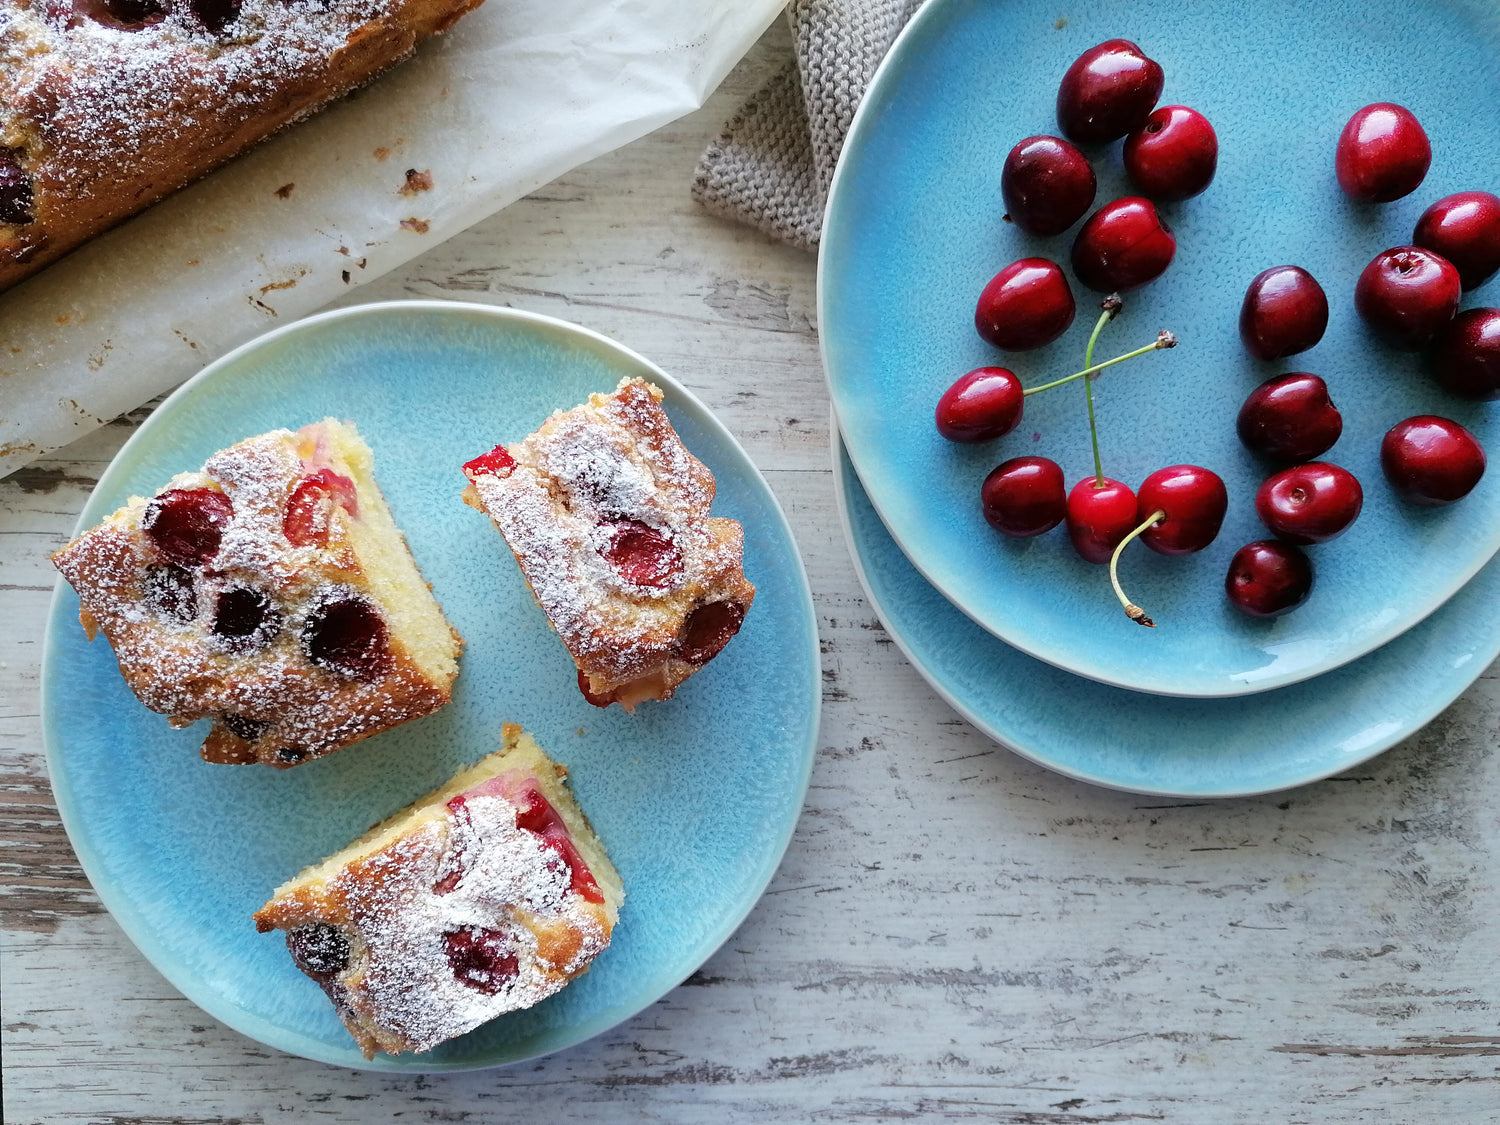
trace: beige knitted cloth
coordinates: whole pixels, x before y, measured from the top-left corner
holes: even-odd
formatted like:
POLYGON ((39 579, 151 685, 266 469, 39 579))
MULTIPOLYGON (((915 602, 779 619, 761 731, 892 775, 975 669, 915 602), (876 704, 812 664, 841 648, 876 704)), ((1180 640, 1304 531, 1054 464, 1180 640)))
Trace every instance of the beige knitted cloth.
POLYGON ((775 238, 812 251, 818 246, 829 184, 850 123, 876 67, 922 0, 792 0, 786 13, 793 34, 795 58, 744 105, 700 158, 693 185, 693 197, 711 212, 755 226, 775 238))

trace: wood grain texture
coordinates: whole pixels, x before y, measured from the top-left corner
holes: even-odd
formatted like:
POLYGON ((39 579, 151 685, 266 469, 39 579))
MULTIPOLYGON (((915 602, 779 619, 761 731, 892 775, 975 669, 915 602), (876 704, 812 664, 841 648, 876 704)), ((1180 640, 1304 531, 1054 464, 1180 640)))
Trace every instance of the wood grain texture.
POLYGON ((682 986, 621 1027, 566 1052, 523 1065, 473 1074, 398 1078, 340 1070, 271 1052, 216 1023, 166 985, 100 909, 63 838, 46 784, 36 703, 41 629, 54 577, 46 555, 63 543, 97 476, 143 411, 0 483, 0 835, 5 1121, 125 1125, 300 1122, 661 1121, 988 1121, 1032 1125, 1120 1122, 1490 1122, 1500 1118, 1500 797, 1500 668, 1495 667, 1430 727, 1364 768, 1290 793, 1224 802, 1173 801, 1102 791, 1056 777, 995 745, 955 716, 908 666, 863 599, 837 525, 828 457, 827 402, 816 349, 813 260, 695 211, 687 190, 695 156, 736 104, 777 67, 786 39, 775 29, 702 112, 564 177, 395 275, 351 292, 348 303, 419 295, 500 303, 577 320, 650 356, 693 388, 744 442, 786 508, 810 571, 822 639, 825 712, 811 792, 786 860, 763 900, 728 944, 682 986))

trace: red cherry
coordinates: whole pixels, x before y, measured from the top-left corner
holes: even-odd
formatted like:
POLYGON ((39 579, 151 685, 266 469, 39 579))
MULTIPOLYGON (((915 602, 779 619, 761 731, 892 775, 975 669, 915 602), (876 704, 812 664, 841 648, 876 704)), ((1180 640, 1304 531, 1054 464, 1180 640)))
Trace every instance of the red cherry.
POLYGON ((962 443, 977 443, 997 438, 1011 431, 1020 420, 1024 407, 1024 392, 1018 378, 1006 368, 983 367, 961 376, 942 396, 937 405, 935 419, 938 432, 949 440, 962 443))
POLYGON ((301 641, 303 650, 310 661, 340 674, 365 681, 378 679, 393 667, 394 661, 389 647, 388 628, 376 606, 362 595, 347 591, 330 593, 309 612, 302 628, 301 641))
POLYGON ((1433 251, 1450 261, 1459 272, 1462 288, 1468 290, 1479 286, 1500 269, 1500 197, 1485 191, 1466 191, 1447 196, 1428 207, 1419 218, 1412 239, 1414 244, 1433 251))
POLYGON ((1064 134, 1078 143, 1104 142, 1122 137, 1144 125, 1161 93, 1165 81, 1161 66, 1147 57, 1135 43, 1122 39, 1112 39, 1089 49, 1075 60, 1064 75, 1057 95, 1057 117, 1064 134))
POLYGON ((655 588, 667 587, 681 573, 683 564, 681 551, 669 536, 638 521, 622 520, 611 525, 612 536, 608 545, 602 553, 625 581, 636 585, 655 588))
POLYGON ((224 529, 233 517, 233 507, 227 496, 213 488, 171 489, 156 496, 146 508, 141 521, 141 528, 159 551, 173 561, 189 566, 203 566, 217 554, 224 529))
POLYGON ((680 658, 694 665, 702 665, 713 659, 738 632, 743 622, 747 607, 735 601, 716 601, 700 606, 690 613, 684 625, 676 651, 680 658))
POLYGON ((280 619, 269 598, 264 592, 245 587, 234 587, 219 593, 216 603, 211 630, 231 651, 244 652, 262 647, 270 641, 278 630, 280 619))
POLYGON ((1402 350, 1417 351, 1430 342, 1453 318, 1459 304, 1461 288, 1458 272, 1448 261, 1432 251, 1412 246, 1388 249, 1376 256, 1360 275, 1355 292, 1355 306, 1362 318, 1387 343, 1402 350))
POLYGON ((1456 422, 1433 415, 1422 415, 1403 420, 1386 433, 1381 445, 1381 464, 1387 478, 1398 493, 1411 502, 1424 506, 1441 506, 1461 499, 1477 485, 1485 470, 1486 458, 1481 445, 1471 432, 1456 422))
POLYGON ((1500 397, 1500 308, 1476 308, 1462 312, 1439 334, 1431 357, 1432 369, 1439 383, 1450 392, 1473 399, 1492 400, 1500 397))
POLYGON ((1191 108, 1174 105, 1157 108, 1149 117, 1144 126, 1127 137, 1123 152, 1125 168, 1135 186, 1145 195, 1160 201, 1181 201, 1201 193, 1212 181, 1217 167, 1218 145, 1216 134, 1206 117, 1191 108))
POLYGON ((1244 346, 1260 360, 1273 360, 1304 351, 1320 341, 1328 325, 1329 307, 1325 292, 1309 272, 1299 266, 1285 265, 1270 268, 1257 275, 1249 285, 1240 311, 1239 330, 1244 346))
POLYGON ((1103 488, 1096 487, 1098 482, 1094 476, 1088 476, 1076 484, 1068 495, 1066 506, 1067 532, 1077 553, 1088 562, 1099 564, 1107 563, 1115 548, 1138 523, 1136 497, 1132 490, 1120 482, 1105 477, 1103 488))
POLYGON ((1058 265, 1044 258, 1025 258, 1012 263, 998 272, 981 293, 975 313, 975 325, 980 336, 992 345, 1008 350, 1030 350, 1052 342, 1064 333, 1073 321, 1076 308, 1066 277, 1058 265))
POLYGON ((356 489, 352 480, 327 467, 300 480, 289 495, 283 519, 283 533, 292 546, 327 546, 332 528, 332 512, 335 502, 352 515, 357 515, 356 489))
POLYGON ((1051 236, 1061 233, 1084 215, 1092 204, 1096 191, 1095 173, 1085 156, 1069 141, 1049 136, 1032 136, 1018 143, 1007 156, 1001 174, 1001 192, 1009 217, 1024 230, 1039 236, 1051 236))
POLYGON ((222 34, 229 25, 239 18, 242 0, 187 0, 187 7, 208 32, 217 36, 222 34))
POLYGON ((556 852, 570 872, 570 888, 590 903, 603 903, 604 897, 594 877, 575 845, 564 821, 551 804, 541 794, 534 781, 528 781, 512 800, 517 808, 516 823, 518 827, 537 835, 545 846, 556 852))
POLYGON ((22 168, 19 161, 23 150, 0 147, 0 223, 26 224, 33 221, 33 190, 31 178, 22 168))
POLYGON ((1176 246, 1175 238, 1150 201, 1141 197, 1126 197, 1107 204, 1088 219, 1077 235, 1072 249, 1071 264, 1079 280, 1096 291, 1109 293, 1137 288, 1159 277, 1172 261, 1176 246))
POLYGON ((338 927, 325 923, 311 923, 289 930, 286 935, 286 944, 296 966, 304 973, 320 983, 327 983, 349 966, 350 945, 347 935, 338 927))
POLYGON ((1010 537, 1025 538, 1042 534, 1061 523, 1066 514, 1066 491, 1063 473, 1057 463, 1047 458, 1027 456, 1006 460, 987 475, 980 489, 983 514, 988 523, 997 530, 1010 537))
POLYGON ((1164 555, 1183 555, 1202 550, 1216 538, 1227 510, 1228 496, 1223 480, 1211 470, 1193 465, 1176 465, 1156 471, 1146 478, 1139 491, 1133 526, 1143 522, 1159 509, 1165 516, 1139 536, 1148 547, 1164 555))
POLYGON ((616 701, 613 695, 603 695, 593 692, 589 678, 580 668, 577 673, 577 683, 580 691, 588 703, 598 708, 606 708, 616 701))
POLYGON ((1237 420, 1237 431, 1242 443, 1254 452, 1280 460, 1297 462, 1312 460, 1331 448, 1340 437, 1343 424, 1341 414, 1331 401, 1326 384, 1320 377, 1306 372, 1294 372, 1268 380, 1250 393, 1241 408, 1237 420))
POLYGON ((1347 195, 1360 202, 1381 203, 1393 201, 1413 192, 1424 179, 1431 162, 1431 147, 1425 131, 1412 113, 1404 107, 1391 103, 1376 103, 1358 110, 1343 128, 1337 144, 1335 166, 1339 184, 1347 195))
POLYGON ((513 939, 502 931, 470 926, 444 935, 448 963, 455 978, 463 984, 489 995, 499 994, 519 973, 519 960, 513 939))
POLYGON ((1313 569, 1306 555, 1295 546, 1278 540, 1260 540, 1242 547, 1232 559, 1225 580, 1226 595, 1235 606, 1252 617, 1264 618, 1280 616, 1302 604, 1310 594, 1313 578, 1313 569))
POLYGON ((1363 494, 1358 479, 1341 467, 1325 462, 1312 462, 1283 470, 1265 480, 1256 494, 1256 510, 1260 519, 1273 533, 1289 542, 1304 545, 1329 541, 1345 531, 1362 509, 1363 494))
POLYGON ((159 612, 179 622, 186 623, 195 620, 197 616, 197 599, 195 579, 191 571, 175 564, 152 565, 147 569, 143 583, 143 596, 148 605, 159 612))
POLYGON ((516 462, 502 444, 496 446, 490 451, 464 464, 463 471, 471 480, 480 475, 508 476, 511 469, 515 466, 516 462))

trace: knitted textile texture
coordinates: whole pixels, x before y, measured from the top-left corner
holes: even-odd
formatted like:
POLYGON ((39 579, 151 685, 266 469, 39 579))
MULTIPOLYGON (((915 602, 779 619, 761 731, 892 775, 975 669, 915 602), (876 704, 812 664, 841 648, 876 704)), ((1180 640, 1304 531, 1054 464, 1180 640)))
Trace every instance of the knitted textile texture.
POLYGON ((779 240, 807 250, 817 249, 829 186, 847 131, 874 71, 922 0, 793 0, 786 11, 793 38, 795 58, 742 106, 700 158, 693 184, 693 197, 710 212, 752 225, 779 240))

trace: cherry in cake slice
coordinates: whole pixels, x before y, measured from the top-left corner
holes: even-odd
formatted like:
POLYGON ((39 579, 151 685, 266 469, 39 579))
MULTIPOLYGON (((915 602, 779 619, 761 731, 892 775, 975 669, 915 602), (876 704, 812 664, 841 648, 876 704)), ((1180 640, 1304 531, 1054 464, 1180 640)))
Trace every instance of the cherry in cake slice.
POLYGON ((369 831, 365 836, 282 885, 254 917, 260 931, 283 930, 295 965, 322 987, 364 1053, 425 1051, 505 1013, 532 1006, 580 976, 608 945, 624 894, 618 875, 565 783, 567 768, 553 762, 519 726, 504 726, 501 749, 369 831))
POLYGON ((684 448, 661 406, 662 392, 637 377, 623 380, 612 394, 593 394, 585 405, 552 414, 534 433, 509 446, 502 445, 466 464, 464 502, 488 514, 509 545, 536 600, 578 666, 578 685, 589 702, 602 707, 618 701, 629 711, 645 699, 667 700, 678 686, 718 654, 739 629, 756 592, 743 573, 743 531, 738 521, 708 516, 716 489, 713 474, 684 448))
POLYGON ((328 419, 296 431, 278 430, 245 440, 210 457, 201 471, 179 475, 153 498, 136 497, 52 557, 81 598, 80 619, 90 639, 103 631, 135 696, 179 727, 207 717, 214 722, 201 751, 207 761, 293 766, 435 710, 449 701, 462 640, 449 625, 419 571, 372 475, 372 453, 352 425, 328 419))

